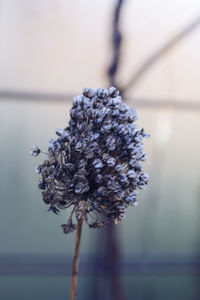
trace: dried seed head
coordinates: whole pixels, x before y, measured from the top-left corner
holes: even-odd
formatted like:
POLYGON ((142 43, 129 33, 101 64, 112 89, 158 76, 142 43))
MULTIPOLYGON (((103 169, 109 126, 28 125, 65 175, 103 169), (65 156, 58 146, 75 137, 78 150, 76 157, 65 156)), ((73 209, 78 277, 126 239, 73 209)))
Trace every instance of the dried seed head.
POLYGON ((41 150, 35 145, 34 144, 29 152, 32 156, 38 156, 40 154, 41 150))
MULTIPOLYGON (((63 129, 57 129, 56 133, 58 137, 49 141, 48 155, 46 160, 36 168, 36 172, 40 174, 39 188, 43 190, 42 195, 44 202, 49 205, 49 210, 57 213, 62 209, 73 207, 68 223, 61 226, 64 233, 73 232, 76 225, 72 220, 74 216, 78 221, 82 216, 91 228, 99 228, 111 222, 117 223, 125 217, 125 211, 129 205, 136 206, 137 202, 136 198, 138 193, 138 189, 143 189, 147 186, 148 175, 142 172, 142 165, 138 162, 146 160, 146 155, 143 151, 142 139, 150 136, 144 132, 144 128, 140 130, 134 122, 137 120, 136 110, 127 106, 121 99, 119 92, 114 86, 108 89, 95 89, 83 88, 83 95, 77 96, 73 98, 73 104, 69 114, 71 118, 67 127, 63 129), (90 217, 94 219, 92 223, 90 217)), ((37 156, 41 151, 37 146, 33 146, 30 152, 33 156, 37 156)))

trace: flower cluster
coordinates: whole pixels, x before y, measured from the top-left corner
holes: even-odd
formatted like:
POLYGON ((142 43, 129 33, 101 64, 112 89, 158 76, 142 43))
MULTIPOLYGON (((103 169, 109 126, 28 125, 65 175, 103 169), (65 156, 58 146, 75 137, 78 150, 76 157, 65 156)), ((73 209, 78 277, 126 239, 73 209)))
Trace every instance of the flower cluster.
MULTIPOLYGON (((42 196, 45 203, 49 205, 49 210, 58 213, 60 209, 64 209, 73 206, 72 211, 67 223, 61 226, 65 233, 71 232, 77 227, 73 222, 73 215, 77 221, 82 217, 93 228, 101 227, 105 224, 112 222, 116 223, 124 218, 126 209, 129 205, 136 206, 137 202, 136 198, 138 193, 138 189, 143 189, 147 186, 148 176, 142 170, 141 162, 146 160, 146 155, 143 150, 143 146, 142 142, 143 138, 148 136, 143 129, 139 130, 135 122, 137 119, 136 110, 127 106, 121 99, 119 92, 116 88, 112 87, 108 89, 93 89, 83 88, 83 95, 77 96, 73 98, 73 105, 70 111, 70 121, 66 128, 56 130, 57 138, 50 140, 48 151, 47 159, 35 169, 40 175, 39 187, 42 191, 42 196)), ((31 152, 32 156, 36 156, 42 151, 34 145, 31 152)))

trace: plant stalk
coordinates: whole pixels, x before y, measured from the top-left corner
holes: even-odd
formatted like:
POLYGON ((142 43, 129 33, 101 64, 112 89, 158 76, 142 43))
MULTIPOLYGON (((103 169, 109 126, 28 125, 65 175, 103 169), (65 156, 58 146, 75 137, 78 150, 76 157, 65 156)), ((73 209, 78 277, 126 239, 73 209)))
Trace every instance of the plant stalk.
POLYGON ((76 233, 75 246, 73 262, 72 269, 71 287, 70 290, 70 300, 75 300, 76 289, 77 285, 77 277, 78 271, 79 259, 80 245, 81 239, 82 227, 83 221, 83 217, 81 217, 77 224, 76 233))

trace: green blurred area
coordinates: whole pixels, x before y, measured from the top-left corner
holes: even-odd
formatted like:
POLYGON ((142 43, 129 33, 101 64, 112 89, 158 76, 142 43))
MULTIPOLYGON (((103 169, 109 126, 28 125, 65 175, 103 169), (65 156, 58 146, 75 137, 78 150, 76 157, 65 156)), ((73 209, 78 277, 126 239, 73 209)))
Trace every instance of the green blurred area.
MULTIPOLYGON (((148 161, 144 163, 144 169, 151 176, 148 188, 139 194, 139 204, 137 208, 129 208, 126 219, 117 226, 121 256, 121 266, 130 264, 137 261, 144 266, 153 258, 152 266, 138 272, 130 267, 122 272, 122 278, 125 289, 131 299, 199 299, 200 295, 199 286, 199 252, 200 248, 199 231, 200 216, 199 203, 199 173, 200 161, 198 157, 200 146, 200 140, 196 137, 200 125, 199 114, 195 112, 188 112, 166 111, 152 110, 138 109, 139 125, 144 128, 151 134, 151 138, 144 143, 148 156, 148 161), (168 119, 168 125, 171 129, 168 139, 163 142, 159 137, 158 126, 162 125, 159 120, 164 118, 168 119), (161 263, 167 260, 175 267, 166 271, 167 265, 161 263), (153 267, 156 260, 161 264, 159 271, 153 267)), ((29 150, 33 144, 39 145, 44 152, 48 146, 48 138, 55 136, 55 128, 65 128, 71 103, 62 104, 36 103, 18 103, 2 101, 0 105, 0 133, 1 137, 0 176, 1 203, 0 216, 0 261, 6 254, 7 260, 11 257, 12 273, 0 273, 0 299, 5 300, 16 299, 66 299, 66 293, 69 288, 69 279, 61 274, 48 274, 39 275, 37 271, 35 276, 31 275, 31 265, 26 276, 18 268, 18 264, 37 264, 37 254, 55 259, 54 264, 62 256, 68 260, 72 259, 75 235, 64 235, 59 227, 67 218, 69 211, 63 212, 58 216, 46 211, 48 207, 42 202, 40 192, 37 188, 38 176, 33 170, 43 159, 42 155, 36 158, 29 156, 29 150)), ((89 264, 94 257, 98 262, 98 256, 102 253, 105 240, 104 229, 100 230, 89 229, 85 224, 83 234, 81 248, 81 258, 89 264)), ((92 283, 95 277, 89 274, 86 267, 79 280, 78 295, 77 299, 91 299, 92 283)), ((101 293, 105 289, 105 293, 102 299, 111 299, 109 295, 109 281, 101 274, 100 279, 101 293)), ((66 270, 66 274, 70 275, 70 270, 66 270)))
MULTIPOLYGON (((192 299, 199 299, 199 292, 198 281, 196 277, 191 275, 184 275, 182 276, 146 276, 134 277, 126 276, 123 278, 126 295, 131 299, 166 299, 164 300, 179 299, 185 300, 192 299)), ((50 276, 42 277, 40 276, 36 277, 31 276, 27 277, 9 277, 1 278, 0 286, 1 290, 1 299, 7 300, 14 299, 18 300, 35 299, 45 299, 52 300, 57 299, 61 300, 68 299, 66 295, 70 294, 69 293, 70 279, 62 276, 50 276)), ((77 299, 93 299, 93 287, 91 286, 92 278, 91 276, 80 276, 78 282, 79 287, 77 291, 77 299)), ((101 280, 99 292, 101 298, 105 300, 110 300, 110 292, 108 288, 108 279, 105 278, 101 280)))

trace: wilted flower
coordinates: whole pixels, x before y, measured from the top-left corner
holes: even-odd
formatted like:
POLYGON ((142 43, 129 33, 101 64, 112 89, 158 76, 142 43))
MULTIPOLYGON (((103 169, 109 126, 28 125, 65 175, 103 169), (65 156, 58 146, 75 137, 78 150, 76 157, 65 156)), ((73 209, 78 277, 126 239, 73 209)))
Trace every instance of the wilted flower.
MULTIPOLYGON (((143 146, 142 142, 143 138, 148 136, 143 129, 139 130, 135 122, 137 119, 136 110, 127 106, 121 99, 119 92, 116 88, 112 87, 109 90, 105 89, 93 89, 83 88, 83 95, 74 97, 73 100, 73 105, 70 111, 70 118, 69 125, 65 128, 55 130, 58 138, 50 140, 47 159, 37 167, 36 171, 41 175, 39 184, 39 188, 43 190, 42 195, 44 202, 49 205, 49 210, 58 213, 60 209, 64 209, 73 206, 71 214, 67 223, 61 226, 66 234, 75 230, 75 225, 72 220, 74 215, 77 221, 82 217, 88 223, 91 228, 99 228, 108 223, 112 222, 116 223, 124 218, 126 209, 129 205, 136 206, 137 204, 136 197, 138 193, 137 189, 143 189, 147 186, 148 175, 143 173, 141 164, 138 162, 146 160, 146 155, 143 151, 143 146)), ((30 153, 36 157, 41 151, 34 145, 30 153)))
POLYGON ((29 152, 32 156, 38 156, 40 153, 41 152, 39 148, 35 145, 34 144, 29 152))

